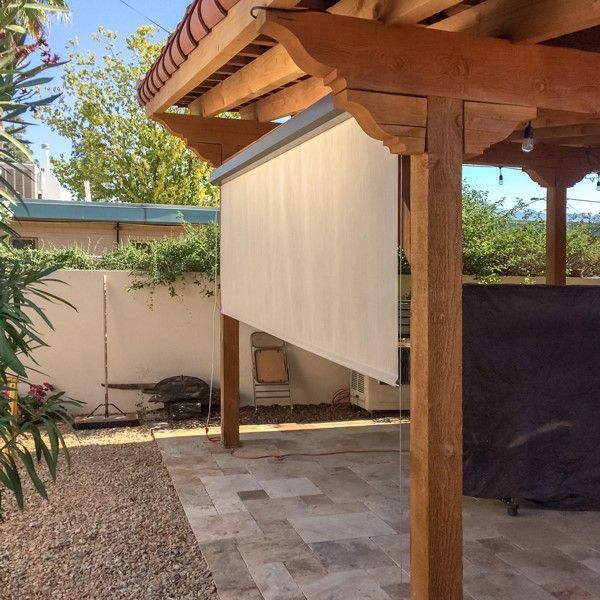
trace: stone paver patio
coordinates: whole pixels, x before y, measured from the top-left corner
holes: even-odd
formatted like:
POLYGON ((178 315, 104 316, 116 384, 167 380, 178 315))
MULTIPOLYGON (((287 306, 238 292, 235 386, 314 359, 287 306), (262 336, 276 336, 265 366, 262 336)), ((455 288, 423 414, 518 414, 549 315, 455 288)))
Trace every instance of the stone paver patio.
MULTIPOLYGON (((371 451, 399 448, 401 425, 355 422, 312 425, 242 426, 243 447, 233 456, 198 430, 161 431, 155 433, 162 455, 194 533, 211 570, 222 600, 385 600, 409 598, 408 452, 388 453, 371 451), (272 458, 252 459, 246 457, 287 453, 332 453, 346 450, 366 450, 370 452, 288 457, 284 461, 272 458)), ((476 600, 600 600, 600 513, 555 512, 522 507, 518 518, 509 517, 500 502, 464 498, 464 598, 476 600)), ((408 428, 403 424, 403 450, 408 448, 408 428)))

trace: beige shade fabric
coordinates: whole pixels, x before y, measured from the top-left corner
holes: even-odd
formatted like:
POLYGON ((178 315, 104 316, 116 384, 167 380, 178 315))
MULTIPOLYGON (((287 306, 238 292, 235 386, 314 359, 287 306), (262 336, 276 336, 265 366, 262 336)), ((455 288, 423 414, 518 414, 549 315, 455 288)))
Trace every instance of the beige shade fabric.
POLYGON ((397 254, 398 224, 398 158, 390 154, 381 143, 369 138, 351 118, 222 184, 221 226, 222 230, 221 259, 222 312, 328 359, 390 384, 396 383, 398 376, 398 258, 397 254))

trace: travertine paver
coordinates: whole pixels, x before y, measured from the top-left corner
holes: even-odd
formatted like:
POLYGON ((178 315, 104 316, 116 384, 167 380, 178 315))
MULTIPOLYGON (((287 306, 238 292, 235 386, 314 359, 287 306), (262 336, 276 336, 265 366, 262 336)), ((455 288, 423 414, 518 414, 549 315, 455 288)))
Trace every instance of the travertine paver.
MULTIPOLYGON (((396 452, 333 453, 351 450, 398 449, 400 445, 399 424, 350 423, 309 428, 303 425, 251 427, 251 433, 242 434, 243 447, 232 454, 197 431, 157 432, 158 443, 185 511, 210 568, 222 600, 398 600, 410 598, 409 551, 409 485, 408 454, 396 452), (255 455, 290 453, 327 453, 320 456, 294 456, 281 461, 274 458, 254 460, 255 455)), ((600 513, 568 513, 522 507, 518 518, 509 517, 500 502, 464 498, 464 600, 600 600, 600 513)), ((408 450, 408 434, 403 432, 402 448, 408 450)))
POLYGON ((321 490, 305 477, 299 478, 289 478, 264 480, 260 482, 263 488, 271 498, 278 498, 317 495, 322 494, 321 490))
POLYGON ((256 565, 250 567, 250 572, 257 584, 265 600, 304 600, 305 596, 282 562, 274 562, 256 565))
POLYGON ((344 571, 351 569, 371 569, 391 567, 395 570, 400 570, 392 559, 388 557, 382 549, 369 538, 359 538, 336 541, 317 542, 308 545, 321 563, 329 572, 344 571))
POLYGON ((289 521, 306 543, 362 538, 366 539, 375 536, 394 534, 394 530, 381 519, 371 512, 362 513, 347 513, 339 515, 289 517, 289 521))
POLYGON ((301 588, 307 600, 348 600, 348 598, 353 598, 365 600, 389 600, 390 597, 367 572, 357 569, 349 571, 330 573, 306 585, 301 588))

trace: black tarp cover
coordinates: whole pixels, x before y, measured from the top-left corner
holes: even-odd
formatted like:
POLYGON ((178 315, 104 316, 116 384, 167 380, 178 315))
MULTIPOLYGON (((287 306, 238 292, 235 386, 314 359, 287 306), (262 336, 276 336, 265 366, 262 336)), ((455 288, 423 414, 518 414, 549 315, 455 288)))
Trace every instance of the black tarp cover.
POLYGON ((548 507, 566 509, 600 509, 600 286, 492 285, 464 285, 463 304, 464 495, 491 498, 525 498, 545 503, 548 507))

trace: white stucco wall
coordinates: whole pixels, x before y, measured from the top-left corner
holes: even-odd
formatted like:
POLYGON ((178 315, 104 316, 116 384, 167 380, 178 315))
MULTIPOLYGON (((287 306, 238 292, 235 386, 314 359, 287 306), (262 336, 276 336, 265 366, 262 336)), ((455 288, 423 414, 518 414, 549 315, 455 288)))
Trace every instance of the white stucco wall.
MULTIPOLYGON (((119 383, 154 382, 173 375, 186 374, 209 380, 213 353, 213 314, 215 323, 214 339, 215 381, 219 386, 219 343, 218 310, 214 311, 214 300, 200 293, 199 288, 191 282, 178 286, 179 296, 170 297, 166 289, 160 288, 151 295, 147 290, 127 291, 130 281, 128 272, 110 270, 107 274, 108 304, 109 381, 119 383)), ((54 325, 55 332, 41 326, 42 335, 50 344, 49 348, 39 349, 36 353, 39 368, 45 375, 30 374, 33 381, 50 381, 70 396, 86 403, 81 412, 87 412, 103 401, 103 352, 102 271, 59 271, 58 276, 66 285, 50 284, 49 289, 68 300, 77 307, 77 312, 62 305, 46 305, 46 311, 54 325)), ((349 385, 350 372, 345 368, 296 347, 289 347, 289 359, 292 378, 292 391, 295 403, 316 403, 329 402, 335 390, 349 385)), ((242 324, 240 330, 240 365, 241 403, 247 405, 253 403, 250 344, 251 327, 242 324)), ((124 410, 133 410, 140 397, 139 392, 110 390, 111 401, 124 410)))

